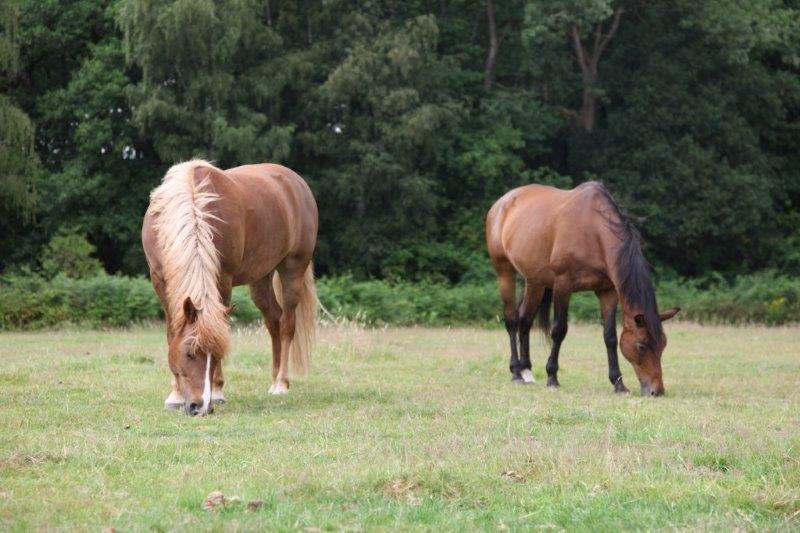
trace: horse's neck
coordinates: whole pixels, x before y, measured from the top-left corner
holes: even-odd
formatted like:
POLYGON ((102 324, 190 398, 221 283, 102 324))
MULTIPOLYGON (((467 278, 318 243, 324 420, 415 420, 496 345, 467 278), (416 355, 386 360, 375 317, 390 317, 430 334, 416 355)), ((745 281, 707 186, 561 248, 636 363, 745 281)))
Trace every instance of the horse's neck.
POLYGON ((632 317, 641 312, 635 305, 628 301, 622 289, 622 282, 621 275, 618 271, 618 256, 622 247, 622 241, 615 236, 611 238, 604 240, 604 260, 607 274, 616 291, 623 315, 632 317))

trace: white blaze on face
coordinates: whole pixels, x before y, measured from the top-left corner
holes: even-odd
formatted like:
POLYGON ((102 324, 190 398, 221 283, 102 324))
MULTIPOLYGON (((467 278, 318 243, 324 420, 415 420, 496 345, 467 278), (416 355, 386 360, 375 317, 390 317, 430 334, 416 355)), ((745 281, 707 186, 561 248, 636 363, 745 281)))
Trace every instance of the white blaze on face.
POLYGON ((207 365, 206 369, 203 396, 203 405, 202 412, 205 413, 207 412, 211 401, 211 376, 210 372, 211 366, 211 356, 209 353, 207 356, 207 365))

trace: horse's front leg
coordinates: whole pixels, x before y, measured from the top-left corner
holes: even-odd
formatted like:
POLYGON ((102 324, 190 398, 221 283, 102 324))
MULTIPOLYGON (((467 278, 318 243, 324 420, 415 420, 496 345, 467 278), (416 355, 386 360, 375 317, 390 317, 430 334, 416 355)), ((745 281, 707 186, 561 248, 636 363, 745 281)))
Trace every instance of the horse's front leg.
POLYGON ((226 402, 223 391, 224 381, 224 377, 222 367, 222 362, 220 362, 216 367, 212 381, 212 386, 211 399, 212 405, 220 404, 226 402))
MULTIPOLYGON (((165 323, 168 348, 174 336, 172 328, 171 317, 166 295, 166 286, 160 275, 155 271, 151 271, 150 275, 152 284, 160 300, 165 311, 165 323)), ((171 379, 171 390, 164 403, 164 408, 168 410, 182 410, 184 406, 184 399, 178 387, 177 377, 170 371, 171 379)))
POLYGON ((176 377, 173 373, 171 376, 171 391, 164 403, 164 408, 168 410, 182 410, 184 407, 184 399, 178 387, 178 382, 176 377))
MULTIPOLYGON (((226 399, 223 392, 223 388, 225 383, 222 360, 216 366, 212 380, 211 403, 214 405, 225 403, 226 399)), ((222 300, 227 309, 226 316, 228 317, 233 308, 231 307, 232 285, 232 279, 226 275, 221 275, 219 282, 219 289, 222 300)))
POLYGON ((599 299, 602 319, 604 328, 603 334, 607 352, 608 366, 609 372, 608 377, 614 387, 614 392, 619 393, 628 393, 629 391, 624 384, 621 372, 619 366, 617 350, 618 343, 616 329, 616 309, 618 301, 618 297, 616 291, 612 289, 604 291, 597 291, 596 294, 599 299))

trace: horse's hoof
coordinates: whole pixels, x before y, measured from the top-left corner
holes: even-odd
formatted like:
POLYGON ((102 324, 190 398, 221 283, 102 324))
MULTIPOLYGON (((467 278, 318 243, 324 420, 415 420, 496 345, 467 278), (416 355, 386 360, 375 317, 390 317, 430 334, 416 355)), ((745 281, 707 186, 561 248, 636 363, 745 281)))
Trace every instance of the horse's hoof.
POLYGON ((211 400, 211 404, 213 405, 217 405, 226 403, 226 400, 222 391, 218 390, 216 391, 212 390, 211 400))
POLYGON ((281 382, 274 382, 270 387, 267 394, 274 395, 283 395, 288 394, 289 390, 288 384, 281 382))
POLYGON ((614 392, 618 394, 629 394, 630 391, 627 388, 624 384, 621 377, 620 376, 614 384, 614 392))
POLYGON ((184 406, 184 400, 182 396, 177 392, 173 390, 165 400, 164 405, 164 410, 183 410, 184 406))
POLYGON ((550 388, 559 388, 560 386, 559 382, 558 382, 557 378, 553 377, 548 377, 547 384, 546 386, 550 388))
POLYGON ((526 384, 531 384, 535 383, 535 379, 530 369, 524 369, 521 373, 521 378, 525 385, 526 384))

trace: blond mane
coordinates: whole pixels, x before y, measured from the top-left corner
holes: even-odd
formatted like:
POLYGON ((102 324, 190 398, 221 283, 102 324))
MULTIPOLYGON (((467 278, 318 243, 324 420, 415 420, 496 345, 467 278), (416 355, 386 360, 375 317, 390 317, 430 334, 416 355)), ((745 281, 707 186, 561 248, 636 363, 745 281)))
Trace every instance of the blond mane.
POLYGON ((210 221, 219 220, 212 212, 212 206, 219 197, 213 189, 209 176, 198 184, 195 180, 195 170, 199 167, 216 168, 206 161, 196 159, 172 166, 166 174, 161 184, 151 192, 151 208, 155 216, 155 229, 160 250, 170 318, 170 325, 176 333, 184 327, 186 319, 183 309, 184 300, 189 297, 198 311, 194 328, 187 333, 187 339, 195 348, 221 359, 227 353, 230 336, 226 310, 219 291, 220 257, 213 241, 214 228, 210 221))

